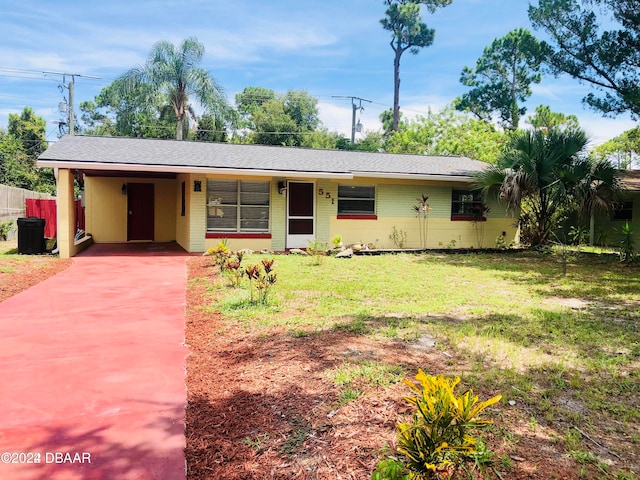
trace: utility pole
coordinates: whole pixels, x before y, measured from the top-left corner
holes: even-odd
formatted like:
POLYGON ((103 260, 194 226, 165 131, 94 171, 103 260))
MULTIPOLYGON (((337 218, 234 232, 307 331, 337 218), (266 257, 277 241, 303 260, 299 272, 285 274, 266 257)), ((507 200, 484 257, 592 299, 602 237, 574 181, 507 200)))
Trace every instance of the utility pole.
POLYGON ((79 77, 95 79, 100 79, 100 77, 86 75, 65 73, 61 72, 41 72, 45 75, 61 75, 63 78, 62 82, 62 86, 69 90, 68 122, 69 126, 69 135, 73 136, 75 132, 75 125, 74 110, 73 106, 74 102, 74 89, 75 77, 79 77), (66 85, 66 78, 68 75, 71 79, 66 85))
POLYGON ((352 117, 351 140, 352 145, 355 143, 356 123, 356 111, 359 110, 362 112, 365 108, 361 106, 363 101, 370 103, 373 101, 362 98, 354 96, 332 96, 332 98, 347 98, 351 99, 352 103, 352 117), (359 100, 359 105, 356 105, 356 100, 359 100))

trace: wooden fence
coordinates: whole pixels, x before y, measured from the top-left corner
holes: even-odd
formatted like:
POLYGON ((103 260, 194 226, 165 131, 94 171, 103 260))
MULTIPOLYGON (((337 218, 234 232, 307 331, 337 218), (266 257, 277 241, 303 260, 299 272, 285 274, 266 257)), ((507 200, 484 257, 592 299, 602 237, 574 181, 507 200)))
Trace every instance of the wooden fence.
POLYGON ((0 223, 8 221, 13 221, 14 227, 10 233, 9 239, 15 237, 17 233, 16 222, 17 219, 26 215, 26 199, 30 198, 43 199, 51 199, 56 198, 51 195, 44 193, 31 191, 24 189, 12 187, 4 185, 0 185, 0 223))

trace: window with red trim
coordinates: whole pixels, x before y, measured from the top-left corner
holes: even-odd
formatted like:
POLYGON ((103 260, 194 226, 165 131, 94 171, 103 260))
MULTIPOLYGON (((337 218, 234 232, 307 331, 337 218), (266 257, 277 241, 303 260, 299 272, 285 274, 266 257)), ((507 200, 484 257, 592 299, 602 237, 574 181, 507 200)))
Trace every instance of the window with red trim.
POLYGON ((373 216, 376 214, 375 207, 375 186, 350 185, 338 185, 338 216, 342 218, 346 216, 373 216))
POLYGON ((483 202, 481 192, 477 190, 468 190, 454 189, 452 191, 451 214, 451 220, 461 220, 480 221, 485 220, 485 214, 489 211, 483 202))

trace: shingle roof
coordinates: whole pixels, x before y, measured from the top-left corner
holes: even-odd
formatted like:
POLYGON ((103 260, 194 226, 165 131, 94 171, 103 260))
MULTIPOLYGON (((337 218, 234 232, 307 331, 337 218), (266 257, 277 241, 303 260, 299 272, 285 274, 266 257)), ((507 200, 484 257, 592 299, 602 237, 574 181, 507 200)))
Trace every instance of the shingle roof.
POLYGON ((322 150, 287 147, 149 139, 139 139, 115 137, 67 136, 52 144, 39 158, 39 165, 65 167, 65 164, 82 163, 84 168, 106 168, 126 165, 144 171, 146 167, 160 167, 168 172, 173 168, 200 170, 205 169, 227 169, 252 171, 313 173, 332 174, 350 174, 355 176, 410 175, 458 177, 463 180, 486 167, 485 163, 464 157, 430 156, 334 150, 322 150))
POLYGON ((620 173, 620 182, 623 189, 631 191, 640 191, 640 170, 621 170, 620 173))

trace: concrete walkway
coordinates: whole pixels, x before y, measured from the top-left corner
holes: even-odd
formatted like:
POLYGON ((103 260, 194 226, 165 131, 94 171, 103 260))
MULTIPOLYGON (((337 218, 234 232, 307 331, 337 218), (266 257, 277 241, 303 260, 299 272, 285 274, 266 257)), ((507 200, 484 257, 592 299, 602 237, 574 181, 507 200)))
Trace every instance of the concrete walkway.
POLYGON ((184 345, 186 254, 174 245, 156 246, 125 248, 95 245, 73 260, 73 265, 59 274, 0 304, 0 478, 16 480, 47 479, 184 479, 184 410, 186 399, 184 368, 187 349, 184 345))

